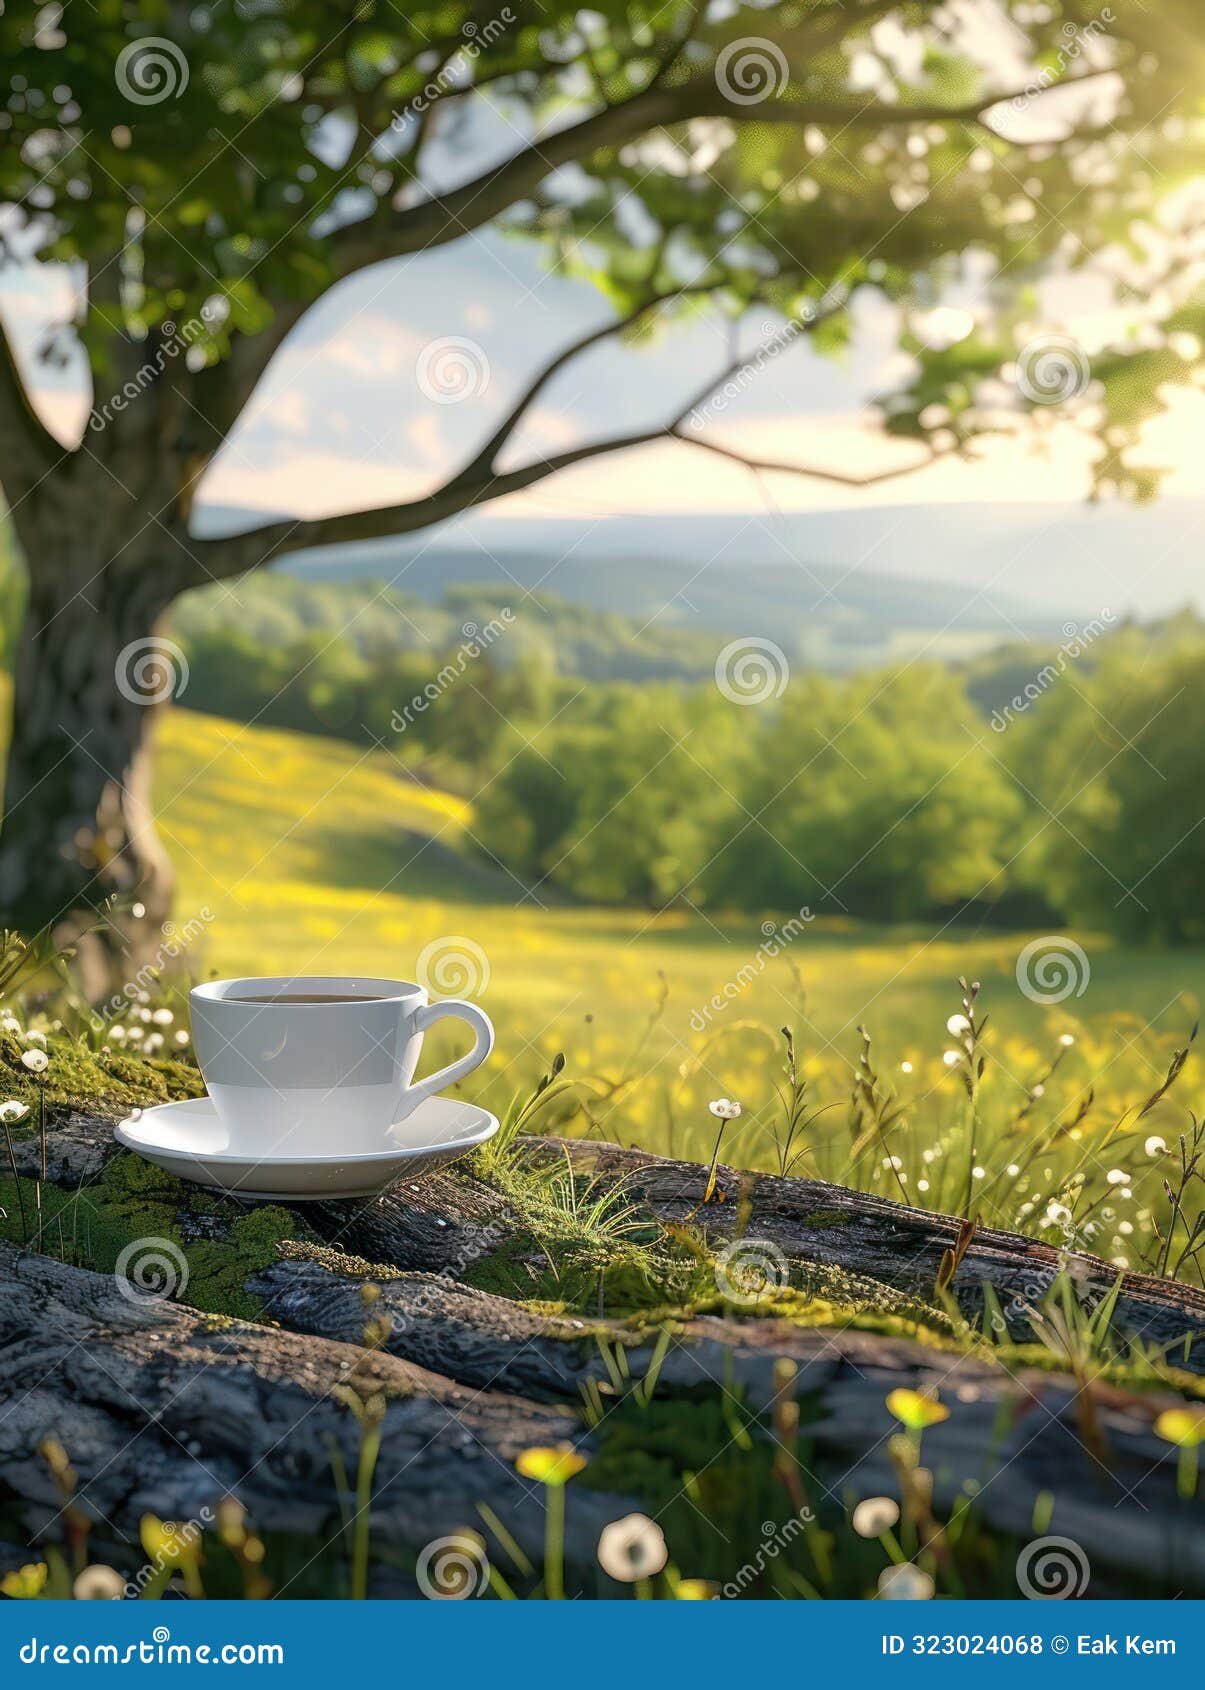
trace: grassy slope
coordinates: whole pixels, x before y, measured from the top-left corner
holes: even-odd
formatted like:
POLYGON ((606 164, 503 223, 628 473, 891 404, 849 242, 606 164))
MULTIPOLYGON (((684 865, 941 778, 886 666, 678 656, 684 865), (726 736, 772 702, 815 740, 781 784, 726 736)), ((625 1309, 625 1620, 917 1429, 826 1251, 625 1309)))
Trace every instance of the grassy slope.
MULTIPOLYGON (((461 801, 404 784, 386 755, 175 710, 163 722, 156 784, 161 827, 179 870, 178 919, 184 925, 206 905, 214 913, 201 950, 204 967, 226 973, 370 971, 409 977, 424 945, 463 934, 483 947, 491 972, 485 999, 499 1027, 499 1047, 476 1090, 497 1105, 553 1051, 565 1049, 572 1073, 643 1074, 654 1068, 655 1097, 629 1085, 605 1110, 622 1105, 622 1136, 696 1155, 710 1151, 706 1098, 731 1094, 746 1102, 741 1159, 756 1161, 758 1133, 766 1148, 777 1071, 776 1029, 798 1013, 792 962, 808 988, 807 1021, 800 1024, 819 1101, 845 1098, 859 1020, 871 1025, 882 1071, 926 1097, 928 1125, 957 1117, 958 1093, 939 1063, 946 1017, 957 1008, 954 979, 961 971, 979 977, 997 1029, 996 1066, 1013 1091, 1036 1076, 1058 1032, 1071 1029, 1079 1040, 1060 1076, 1077 1085, 1103 1081, 1118 1109, 1151 1089, 1171 1039, 1190 1026, 1203 969, 1202 953, 1141 954, 1081 934, 1093 970, 1086 994, 1050 1011, 1032 1004, 1018 990, 1013 967, 1024 937, 951 929, 940 935, 815 923, 776 959, 758 963, 763 930, 754 918, 720 922, 679 913, 656 918, 635 911, 537 907, 504 879, 459 856, 471 817, 461 801), (755 976, 701 1032, 697 1012, 747 963, 755 976), (657 999, 659 970, 671 989, 665 1011, 630 1068, 628 1060, 657 999), (1150 1020, 1156 1030, 1124 1052, 1150 1020), (907 1058, 916 1071, 905 1081, 897 1066, 907 1058), (680 1080, 683 1061, 699 1067, 680 1080)), ((439 1048, 449 1052, 457 1042, 454 1029, 439 1048)))

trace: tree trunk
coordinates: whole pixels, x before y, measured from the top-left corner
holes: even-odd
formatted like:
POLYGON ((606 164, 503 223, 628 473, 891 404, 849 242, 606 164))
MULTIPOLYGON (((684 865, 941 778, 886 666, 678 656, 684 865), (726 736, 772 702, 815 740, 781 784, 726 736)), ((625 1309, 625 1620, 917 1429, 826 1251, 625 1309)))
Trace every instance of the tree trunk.
MULTIPOLYGON (((184 679, 176 647, 158 648, 152 633, 176 586, 146 564, 116 571, 101 553, 92 569, 50 547, 50 556, 31 558, 29 600, 16 669, 0 851, 0 922, 30 934, 48 927, 67 943, 96 926, 95 913, 113 893, 121 894, 107 922, 84 942, 85 984, 96 996, 106 990, 113 971, 152 948, 170 906, 173 874, 156 837, 148 799, 152 726, 159 705, 179 691, 184 679)), ((78 513, 80 527, 87 528, 87 510, 78 513)))

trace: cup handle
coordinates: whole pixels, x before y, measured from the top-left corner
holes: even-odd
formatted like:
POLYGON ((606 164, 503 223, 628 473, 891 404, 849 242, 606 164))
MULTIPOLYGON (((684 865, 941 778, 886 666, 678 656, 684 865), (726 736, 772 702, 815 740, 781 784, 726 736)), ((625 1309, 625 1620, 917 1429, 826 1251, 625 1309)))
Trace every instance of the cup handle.
POLYGON ((449 1018, 465 1020, 476 1034, 474 1047, 471 1051, 426 1078, 415 1081, 409 1089, 408 1096, 420 1100, 433 1095, 466 1076, 486 1060, 493 1048, 495 1037, 493 1025, 487 1015, 474 1003, 468 1000, 446 999, 418 1007, 414 1016, 414 1027, 422 1033, 439 1021, 449 1018))

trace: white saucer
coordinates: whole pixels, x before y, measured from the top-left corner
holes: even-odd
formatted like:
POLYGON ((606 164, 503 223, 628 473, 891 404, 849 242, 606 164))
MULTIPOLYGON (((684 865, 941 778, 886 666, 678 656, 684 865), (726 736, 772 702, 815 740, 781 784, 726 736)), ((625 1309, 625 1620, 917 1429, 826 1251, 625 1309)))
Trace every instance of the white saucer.
POLYGON ((453 1098, 438 1096, 424 1100, 404 1121, 382 1133, 356 1135, 354 1123, 338 1120, 332 1127, 332 1140, 350 1144, 342 1154, 292 1157, 236 1150, 209 1097, 154 1106, 121 1122, 114 1131, 118 1142, 175 1176, 237 1196, 288 1201, 325 1200, 377 1195, 404 1174, 408 1179, 462 1155, 490 1139, 498 1131, 498 1120, 484 1109, 453 1098))

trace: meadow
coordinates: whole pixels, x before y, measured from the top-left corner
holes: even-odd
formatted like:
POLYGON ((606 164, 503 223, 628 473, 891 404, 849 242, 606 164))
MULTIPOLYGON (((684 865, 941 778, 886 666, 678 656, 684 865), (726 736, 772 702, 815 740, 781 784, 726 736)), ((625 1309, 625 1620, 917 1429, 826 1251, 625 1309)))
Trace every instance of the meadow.
POLYGON ((496 1053, 465 1090, 500 1111, 562 1052, 575 1090, 546 1112, 543 1124, 706 1161, 716 1140, 712 1099, 739 1100, 742 1114, 725 1128, 723 1159, 759 1169, 787 1167, 957 1213, 971 1200, 984 1221, 1071 1242, 1135 1267, 1161 1258, 1171 1215, 1161 1186, 1181 1133, 1191 1133, 1195 1058, 1153 1104, 1177 1049, 1187 1046, 1198 1012, 1202 951, 1143 952, 1101 935, 1076 934, 1086 962, 1061 1004, 1036 1003, 1017 983, 1018 956, 1035 935, 953 925, 940 929, 875 927, 768 910, 761 919, 536 903, 512 877, 471 852, 472 811, 463 800, 413 784, 388 754, 174 709, 161 721, 156 796, 160 829, 178 870, 177 923, 199 933, 190 958, 194 973, 361 972, 410 977, 420 968, 436 994, 481 997, 499 1029, 496 1053), (976 1050, 989 1060, 973 1100, 963 1083, 967 1029, 947 1022, 962 1014, 959 975, 978 982, 976 1050), (795 1038, 795 1082, 786 1071, 785 1027, 795 1038))

